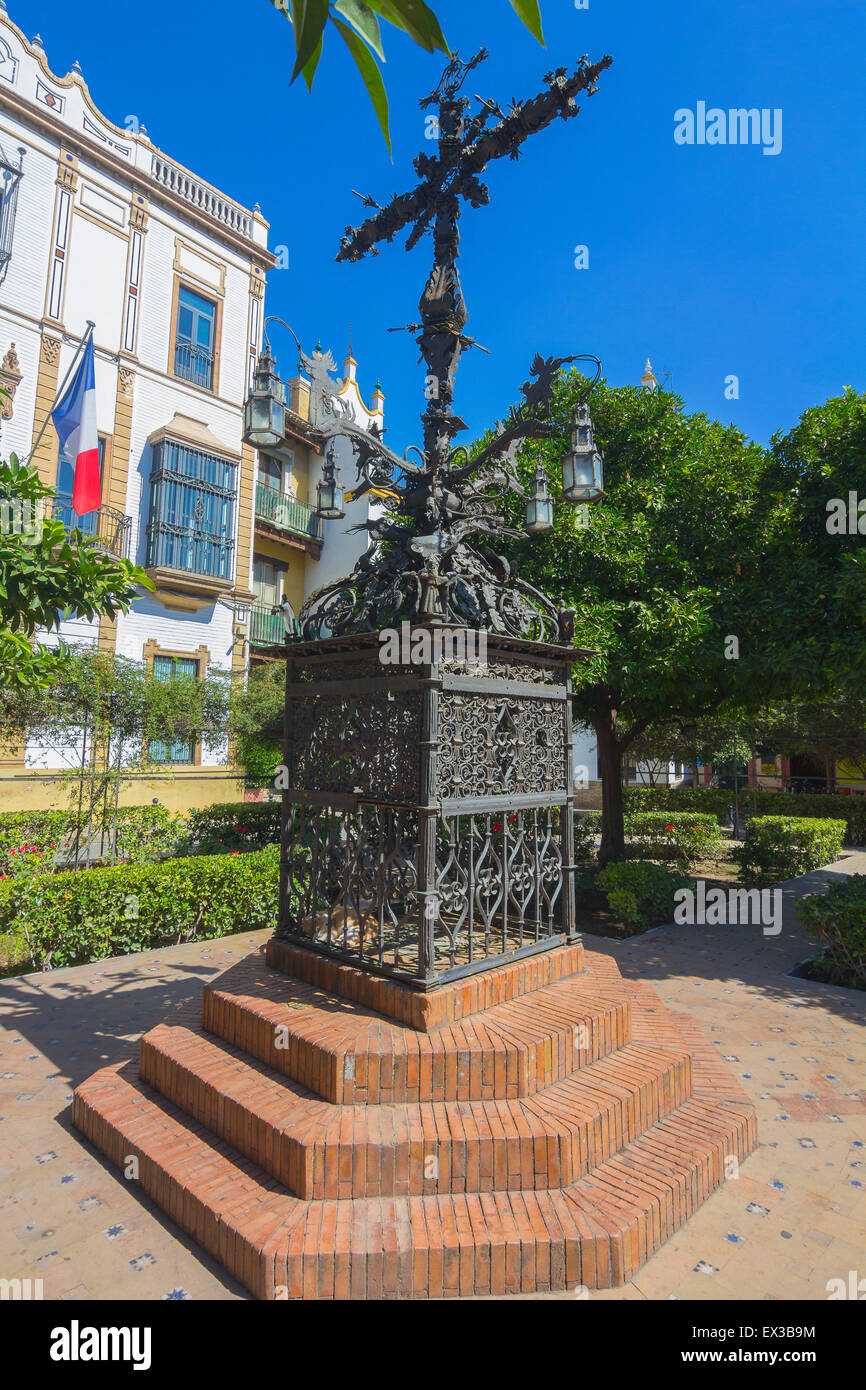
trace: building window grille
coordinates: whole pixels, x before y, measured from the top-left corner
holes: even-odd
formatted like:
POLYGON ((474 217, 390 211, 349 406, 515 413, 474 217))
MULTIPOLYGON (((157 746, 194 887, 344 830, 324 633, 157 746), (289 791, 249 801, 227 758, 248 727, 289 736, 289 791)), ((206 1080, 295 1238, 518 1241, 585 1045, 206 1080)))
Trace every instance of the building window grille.
MULTIPOLYGON (((150 739, 148 743, 148 760, 156 764, 191 765, 195 763, 197 740, 194 736, 190 738, 158 739, 150 739)), ((195 680, 199 679, 199 664, 198 659, 156 655, 153 660, 153 676, 156 681, 165 682, 195 680)))
POLYGON ((154 445, 151 479, 150 515, 147 530, 147 565, 153 567, 163 567, 231 581, 233 573, 234 533, 237 463, 176 441, 165 439, 154 445))
POLYGON ((24 147, 18 147, 18 160, 17 165, 8 158, 0 145, 0 282, 4 280, 11 257, 19 186, 22 175, 23 157, 26 152, 24 147))

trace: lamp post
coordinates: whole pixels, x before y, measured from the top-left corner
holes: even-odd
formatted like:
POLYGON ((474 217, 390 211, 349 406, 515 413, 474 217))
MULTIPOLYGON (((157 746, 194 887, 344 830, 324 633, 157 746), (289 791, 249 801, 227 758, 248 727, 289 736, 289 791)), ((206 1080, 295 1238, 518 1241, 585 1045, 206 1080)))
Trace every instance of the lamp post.
POLYGON ((532 488, 526 506, 526 521, 525 530, 530 534, 550 532, 553 528, 553 500, 549 493, 547 476, 541 460, 541 455, 539 450, 539 459, 534 475, 532 488))
POLYGON ((268 344, 258 357, 254 380, 254 387, 245 403, 245 441, 259 449, 266 450, 276 448, 283 443, 285 428, 285 407, 282 383, 276 373, 276 363, 268 344))
POLYGON ((343 507, 344 491, 340 481, 340 470, 337 463, 333 443, 328 449, 321 479, 317 486, 317 500, 316 515, 323 520, 342 520, 346 514, 343 507))
POLYGON ((571 435, 571 445, 562 462, 562 474, 563 496, 568 502, 578 505, 597 503, 604 495, 603 456, 597 448, 595 442, 595 431, 588 404, 584 397, 576 407, 571 435))

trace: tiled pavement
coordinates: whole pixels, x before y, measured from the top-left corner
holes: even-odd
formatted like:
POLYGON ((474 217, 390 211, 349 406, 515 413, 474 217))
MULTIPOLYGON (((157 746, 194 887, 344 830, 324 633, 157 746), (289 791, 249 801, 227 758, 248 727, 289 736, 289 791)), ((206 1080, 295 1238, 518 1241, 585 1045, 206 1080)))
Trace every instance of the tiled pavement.
MULTIPOLYGON (((587 936, 587 947, 612 953, 624 974, 652 983, 666 1004, 693 1015, 756 1101, 760 1146, 734 1178, 620 1290, 591 1294, 590 1299, 827 1299, 827 1280, 866 1275, 866 995, 791 978, 789 972, 811 949, 792 912, 795 898, 840 875, 866 871, 866 852, 785 887, 783 929, 777 937, 763 937, 760 927, 667 927, 620 944, 587 936)), ((266 938, 261 932, 0 983, 0 1278, 42 1278, 45 1298, 243 1299, 247 1294, 82 1142, 68 1124, 72 1087, 102 1065, 133 1053, 139 1035, 266 938)))

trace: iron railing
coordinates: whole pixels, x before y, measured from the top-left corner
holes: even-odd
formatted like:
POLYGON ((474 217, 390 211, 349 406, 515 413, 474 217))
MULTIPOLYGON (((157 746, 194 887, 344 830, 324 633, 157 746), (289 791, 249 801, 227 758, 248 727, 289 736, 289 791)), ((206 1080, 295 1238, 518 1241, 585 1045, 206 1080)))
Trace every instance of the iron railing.
POLYGON ((250 613, 249 640, 252 644, 260 646, 284 646, 287 640, 285 627, 281 614, 273 612, 271 607, 264 604, 253 604, 250 613))
POLYGON ((323 524, 312 509, 293 498, 284 495, 276 489, 259 483, 256 488, 255 511, 257 517, 278 529, 283 530, 307 539, 323 541, 323 524))
POLYGON ((175 346, 174 373, 176 377, 208 390, 213 388, 214 363, 215 359, 212 352, 198 345, 178 341, 175 346))
POLYGON ((71 495, 56 494, 51 509, 52 519, 61 521, 68 531, 78 530, 82 535, 95 539, 99 547, 114 558, 129 559, 130 539, 132 522, 131 518, 112 508, 104 506, 83 515, 77 514, 73 509, 71 495))

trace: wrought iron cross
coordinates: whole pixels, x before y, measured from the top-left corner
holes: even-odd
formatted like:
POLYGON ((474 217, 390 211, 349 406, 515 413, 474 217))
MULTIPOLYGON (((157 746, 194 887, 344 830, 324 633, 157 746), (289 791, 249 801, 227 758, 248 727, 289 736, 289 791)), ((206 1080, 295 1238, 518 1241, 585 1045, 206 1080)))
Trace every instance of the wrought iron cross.
POLYGON ((347 228, 337 260, 359 261, 408 227, 407 250, 432 231, 433 265, 420 302, 421 322, 405 326, 415 333, 427 371, 424 443, 419 462, 398 459, 378 439, 335 418, 328 432, 347 435, 355 448, 360 484, 353 497, 387 494, 384 519, 364 523, 377 545, 360 560, 354 575, 313 595, 301 616, 304 637, 375 629, 406 617, 453 621, 524 636, 556 633, 558 616, 545 598, 519 580, 509 561, 466 543, 469 536, 516 536, 498 513, 504 492, 524 492, 514 473, 517 449, 525 439, 549 433, 548 409, 558 369, 579 358, 535 358, 520 407, 514 408, 499 435, 474 459, 452 443, 465 424, 453 411, 454 384, 463 350, 477 345, 465 332, 468 316, 458 269, 462 202, 478 209, 491 199, 482 177, 492 159, 518 158, 524 142, 559 118, 568 119, 579 113, 577 93, 595 94, 598 76, 612 64, 609 55, 592 65, 584 54, 571 77, 563 67, 546 75, 546 91, 525 102, 514 101, 506 115, 495 102, 476 97, 477 110, 461 90, 469 74, 489 56, 484 48, 467 63, 455 54, 436 89, 420 102, 421 110, 435 109, 439 154, 421 153, 413 162, 422 182, 382 208, 370 195, 357 195, 376 212, 358 228, 347 228))
POLYGON ((462 351, 475 343, 463 334, 468 318, 458 271, 461 200, 476 209, 490 202, 489 188, 480 178, 491 161, 506 156, 516 161, 523 143, 558 118, 568 119, 578 114, 577 93, 595 94, 598 76, 613 62, 609 56, 590 66, 585 54, 572 77, 562 68, 546 75, 547 91, 527 101, 514 103, 506 116, 496 103, 476 98, 481 107, 470 120, 466 118, 473 103, 460 93, 468 75, 489 56, 484 48, 467 63, 455 54, 435 91, 420 101, 421 110, 437 109, 438 155, 420 154, 413 163, 422 181, 414 191, 395 197, 358 228, 347 228, 337 260, 358 261, 368 253, 377 254, 380 241, 390 242, 403 228, 412 227, 405 248, 412 249, 432 226, 434 248, 433 267, 420 303, 421 324, 408 326, 413 331, 420 328, 419 346, 428 370, 428 405, 424 417, 424 447, 431 462, 442 463, 452 437, 464 426, 452 415, 453 389, 462 351))

